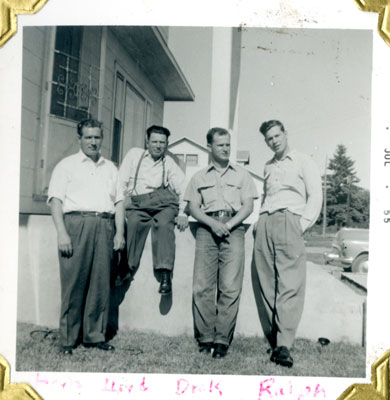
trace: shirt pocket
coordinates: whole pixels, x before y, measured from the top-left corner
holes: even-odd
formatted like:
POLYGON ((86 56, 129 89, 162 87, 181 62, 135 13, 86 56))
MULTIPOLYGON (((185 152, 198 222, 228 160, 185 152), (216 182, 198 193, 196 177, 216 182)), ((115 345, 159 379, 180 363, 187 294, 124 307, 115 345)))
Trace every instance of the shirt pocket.
POLYGON ((241 190, 242 186, 240 181, 238 179, 234 179, 227 182, 226 181, 225 186, 224 195, 225 199, 234 210, 235 211, 236 211, 240 208, 242 203, 241 194, 241 190))
POLYGON ((216 184, 215 180, 211 179, 210 179, 203 182, 202 183, 199 187, 199 191, 201 195, 202 199, 202 203, 206 209, 207 208, 208 208, 214 204, 217 200, 217 195, 216 184))

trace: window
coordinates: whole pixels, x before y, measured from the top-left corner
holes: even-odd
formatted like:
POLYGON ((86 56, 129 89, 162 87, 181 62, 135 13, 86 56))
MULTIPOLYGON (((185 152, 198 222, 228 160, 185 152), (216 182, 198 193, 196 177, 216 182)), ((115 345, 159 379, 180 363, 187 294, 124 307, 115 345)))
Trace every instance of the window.
POLYGON ((183 165, 185 161, 184 154, 174 154, 182 163, 183 161, 183 165))
POLYGON ((196 154, 187 154, 186 157, 186 165, 189 166, 197 166, 198 164, 198 155, 196 154))
POLYGON ((97 118, 98 108, 99 81, 100 43, 100 35, 92 36, 92 31, 84 28, 75 26, 58 26, 56 32, 52 81, 51 103, 50 114, 67 119, 77 121, 91 117, 97 118))
POLYGON ((113 131, 111 160, 115 163, 119 165, 123 158, 131 147, 144 147, 145 143, 145 133, 150 117, 152 104, 146 97, 146 95, 139 90, 131 79, 119 65, 117 65, 114 101, 114 112, 113 131))

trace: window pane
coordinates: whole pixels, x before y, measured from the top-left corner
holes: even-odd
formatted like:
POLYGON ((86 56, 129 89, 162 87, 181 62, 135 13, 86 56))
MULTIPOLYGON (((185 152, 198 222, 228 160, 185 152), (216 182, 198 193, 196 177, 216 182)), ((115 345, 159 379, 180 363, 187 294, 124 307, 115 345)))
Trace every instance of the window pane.
POLYGON ((198 155, 196 154, 187 154, 186 159, 186 165, 189 166, 197 166, 198 164, 198 155))
POLYGON ((79 121, 86 118, 91 117, 97 118, 98 102, 100 46, 100 31, 96 32, 91 31, 97 28, 86 28, 70 26, 64 27, 59 26, 56 32, 55 50, 53 70, 51 105, 51 114, 68 119, 79 121), (90 56, 91 52, 96 55, 94 57, 90 56))
POLYGON ((185 162, 184 155, 185 154, 175 154, 175 155, 178 159, 184 163, 185 162))

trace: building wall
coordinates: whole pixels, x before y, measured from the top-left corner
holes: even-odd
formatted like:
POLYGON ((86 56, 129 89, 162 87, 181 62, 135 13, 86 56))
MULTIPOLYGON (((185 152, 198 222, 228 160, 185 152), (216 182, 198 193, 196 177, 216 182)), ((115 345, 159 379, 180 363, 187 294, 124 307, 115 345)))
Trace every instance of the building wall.
POLYGON ((42 104, 41 100, 44 92, 45 72, 44 66, 46 57, 50 31, 49 27, 25 27, 23 30, 23 70, 22 89, 23 93, 22 100, 21 143, 20 195, 20 208, 21 212, 47 212, 47 207, 41 202, 37 202, 33 200, 33 195, 36 191, 36 187, 37 171, 39 167, 39 158, 40 134, 43 128, 44 122, 42 119, 42 104))

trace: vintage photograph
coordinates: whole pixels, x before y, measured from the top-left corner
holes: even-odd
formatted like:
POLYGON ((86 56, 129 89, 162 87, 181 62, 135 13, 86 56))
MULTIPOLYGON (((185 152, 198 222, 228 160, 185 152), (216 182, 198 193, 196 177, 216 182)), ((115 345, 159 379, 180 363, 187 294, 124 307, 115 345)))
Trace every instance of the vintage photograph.
POLYGON ((21 139, 16 361, 16 371, 88 372, 339 377, 366 377, 367 281, 369 267, 371 105, 373 36, 372 30, 349 29, 147 26, 63 26, 23 26, 21 139))

